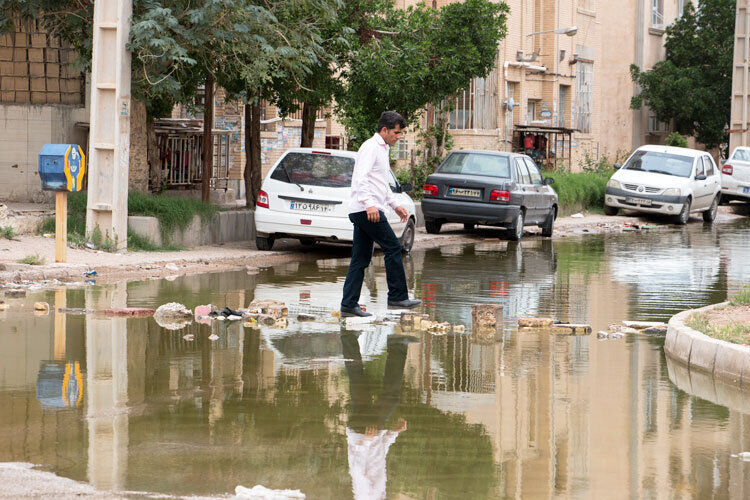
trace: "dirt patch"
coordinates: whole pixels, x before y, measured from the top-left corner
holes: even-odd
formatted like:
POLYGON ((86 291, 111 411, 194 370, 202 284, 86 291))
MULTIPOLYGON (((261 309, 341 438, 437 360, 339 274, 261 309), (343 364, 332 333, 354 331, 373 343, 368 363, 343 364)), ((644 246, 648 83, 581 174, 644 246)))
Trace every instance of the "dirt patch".
POLYGON ((741 306, 729 306, 722 308, 716 308, 702 313, 691 315, 687 321, 688 326, 714 338, 738 344, 750 345, 750 306, 745 305, 741 306))

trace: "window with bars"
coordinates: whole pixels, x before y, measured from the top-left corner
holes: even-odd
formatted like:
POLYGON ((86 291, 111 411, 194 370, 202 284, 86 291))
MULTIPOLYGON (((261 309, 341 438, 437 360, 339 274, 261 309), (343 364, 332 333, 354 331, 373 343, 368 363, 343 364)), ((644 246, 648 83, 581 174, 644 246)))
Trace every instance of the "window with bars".
POLYGON ((578 0, 578 7, 583 10, 590 11, 592 12, 595 11, 595 0, 578 0))
POLYGON ((497 81, 497 71, 493 70, 486 78, 476 78, 472 80, 468 88, 461 91, 454 97, 448 100, 444 106, 451 108, 449 115, 449 128, 454 130, 461 129, 497 129, 496 119, 497 81))
POLYGON ((591 133, 591 119, 593 103, 593 62, 583 62, 579 61, 577 64, 576 87, 577 92, 576 105, 576 128, 583 133, 591 133))
POLYGON ((409 159, 409 153, 410 147, 409 142, 405 139, 400 139, 396 144, 394 148, 395 149, 394 154, 395 159, 401 160, 405 160, 409 159))
POLYGON ((660 122, 654 114, 650 113, 648 117, 647 128, 648 133, 662 133, 668 131, 668 123, 660 122))
POLYGON ((662 26, 665 24, 664 19, 664 0, 651 0, 651 22, 652 26, 662 26))

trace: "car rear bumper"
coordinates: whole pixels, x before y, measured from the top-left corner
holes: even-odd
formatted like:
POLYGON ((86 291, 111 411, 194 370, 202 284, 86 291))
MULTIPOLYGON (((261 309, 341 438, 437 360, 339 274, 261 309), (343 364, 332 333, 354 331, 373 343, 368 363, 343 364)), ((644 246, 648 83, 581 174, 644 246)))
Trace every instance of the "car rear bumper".
POLYGON ((628 191, 607 187, 605 191, 605 205, 618 208, 635 210, 644 212, 676 215, 680 213, 687 197, 688 196, 669 196, 640 193, 635 193, 628 191), (643 204, 631 201, 628 199, 636 199, 649 200, 649 204, 643 204))
POLYGON ((750 192, 744 192, 746 188, 750 191, 750 182, 746 182, 738 181, 731 176, 726 175, 722 175, 721 180, 721 192, 723 196, 730 197, 736 199, 750 200, 750 192))
POLYGON ((293 238, 302 237, 351 242, 353 237, 353 225, 349 220, 342 217, 328 217, 316 215, 296 214, 270 210, 256 206, 255 215, 255 225, 257 234, 263 236, 271 235, 292 237, 293 238), (310 224, 302 224, 301 220, 309 220, 310 224))
POLYGON ((472 223, 489 225, 498 224, 509 224, 514 221, 520 209, 519 205, 506 205, 457 201, 451 200, 432 199, 424 197, 422 201, 422 210, 425 217, 435 219, 442 219, 448 222, 472 223))

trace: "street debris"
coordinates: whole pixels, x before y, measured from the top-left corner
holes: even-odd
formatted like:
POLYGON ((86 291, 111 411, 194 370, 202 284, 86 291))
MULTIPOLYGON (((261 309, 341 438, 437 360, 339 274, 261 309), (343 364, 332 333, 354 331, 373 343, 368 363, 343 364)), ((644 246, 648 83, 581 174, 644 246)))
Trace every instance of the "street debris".
POLYGON ((518 327, 536 328, 540 328, 552 326, 554 322, 554 320, 550 318, 518 318, 518 327))
POLYGON ((316 317, 312 315, 301 313, 297 315, 297 321, 302 322, 308 322, 315 321, 316 317))
POLYGON ((641 330, 652 327, 658 327, 667 326, 662 322, 657 322, 635 321, 623 321, 622 323, 626 326, 634 329, 641 330))
POLYGON ((44 314, 48 314, 50 310, 50 305, 46 302, 35 302, 33 307, 36 312, 40 312, 44 314))
POLYGON ((288 316, 288 309, 285 303, 277 300, 269 299, 254 299, 247 307, 248 312, 250 315, 257 314, 269 315, 275 318, 284 317, 288 316))
POLYGON ((0 301, 0 311, 4 311, 9 309, 9 305, 3 301, 0 301))
POLYGON ((648 335, 666 335, 667 333, 667 327, 666 325, 662 325, 660 326, 655 326, 643 329, 641 333, 648 335))
POLYGON ((192 323, 193 315, 192 311, 188 309, 183 305, 179 303, 172 302, 161 305, 157 308, 154 314, 154 318, 161 327, 171 330, 179 330, 192 323))
POLYGON ((84 276, 90 277, 91 276, 95 276, 97 275, 97 271, 95 270, 91 270, 91 271, 86 272, 85 271, 84 276))
POLYGON ((733 458, 737 458, 743 461, 750 462, 750 452, 746 451, 736 454, 732 454, 731 457, 733 458))
POLYGON ((577 213, 570 216, 572 218, 584 218, 584 215, 581 213, 577 213))
POLYGON ((496 327, 502 323, 502 319, 503 305, 496 303, 490 303, 486 304, 477 304, 473 305, 471 310, 472 314, 472 324, 475 326, 496 327))
POLYGON ((58 307, 57 312, 66 314, 75 315, 83 315, 88 313, 92 313, 94 311, 83 308, 59 308, 58 307))
POLYGON ((105 316, 116 317, 149 317, 154 315, 155 311, 154 309, 144 308, 129 308, 117 308, 105 309, 103 312, 105 316))
POLYGON ((219 336, 215 334, 211 334, 208 338, 209 340, 214 341, 219 339, 219 336))
POLYGON ((167 270, 174 271, 178 271, 179 269, 179 268, 176 264, 172 263, 169 263, 165 265, 165 269, 167 270))
POLYGON ((256 275, 260 273, 260 269, 257 267, 248 265, 247 267, 246 265, 246 271, 248 275, 256 275))
POLYGON ((600 340, 615 339, 619 339, 624 337, 624 334, 620 332, 615 332, 599 331, 597 334, 597 338, 600 340))
POLYGON ((235 489, 235 495, 241 499, 260 500, 303 500, 307 497, 299 490, 276 490, 267 488, 261 485, 256 485, 252 488, 249 488, 239 485, 235 489))
POLYGON ((26 296, 26 290, 22 289, 7 289, 4 294, 6 298, 22 298, 26 296))
POLYGON ((182 338, 187 341, 193 341, 195 337, 194 336, 193 334, 187 334, 182 337, 182 338))

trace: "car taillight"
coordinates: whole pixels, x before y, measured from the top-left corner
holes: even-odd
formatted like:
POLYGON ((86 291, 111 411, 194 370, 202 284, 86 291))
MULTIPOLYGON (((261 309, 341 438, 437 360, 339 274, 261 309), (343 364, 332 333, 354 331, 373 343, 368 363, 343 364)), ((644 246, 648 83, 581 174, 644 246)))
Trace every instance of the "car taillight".
POLYGON ((256 204, 258 207, 269 208, 269 199, 268 195, 265 191, 261 190, 260 189, 258 195, 257 199, 256 204))
POLYGON ((423 189, 423 195, 427 195, 436 196, 438 195, 438 189, 437 185, 431 184, 424 184, 423 189))
POLYGON ((731 176, 733 173, 733 166, 729 164, 725 164, 722 168, 722 172, 723 174, 731 176))
POLYGON ((499 201, 506 202, 510 201, 510 192, 503 190, 492 190, 490 194, 490 201, 499 201))

